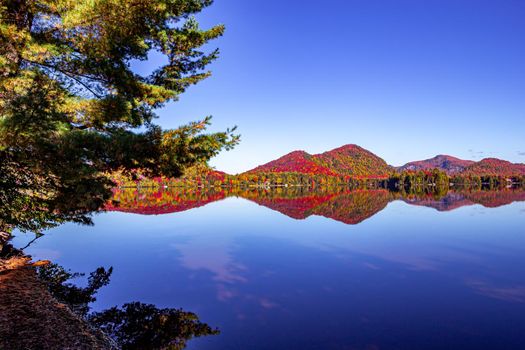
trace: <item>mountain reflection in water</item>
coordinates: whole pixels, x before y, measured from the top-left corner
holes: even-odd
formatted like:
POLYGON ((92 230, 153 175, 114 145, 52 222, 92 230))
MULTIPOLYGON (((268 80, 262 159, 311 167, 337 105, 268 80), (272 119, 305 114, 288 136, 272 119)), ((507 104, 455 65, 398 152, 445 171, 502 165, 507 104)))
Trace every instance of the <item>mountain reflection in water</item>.
POLYGON ((279 212, 289 217, 300 220, 305 219, 313 215, 329 218, 346 224, 355 225, 373 216, 382 210, 392 201, 399 200, 411 205, 430 207, 440 211, 449 211, 462 207, 478 204, 489 208, 493 208, 505 205, 518 201, 525 201, 525 188, 512 188, 501 190, 457 190, 444 193, 429 192, 415 193, 396 192, 383 189, 352 189, 344 187, 314 189, 305 187, 280 187, 267 189, 259 188, 244 189, 234 188, 203 188, 198 190, 177 188, 127 188, 115 189, 112 200, 106 205, 106 211, 116 211, 148 215, 165 214, 184 211, 203 206, 230 197, 240 197, 279 212))
MULTIPOLYGON (((219 336, 201 337, 188 341, 188 350, 257 349, 445 349, 521 349, 525 343, 525 280, 521 266, 525 263, 525 236, 523 230, 524 189, 430 191, 422 188, 416 193, 378 189, 280 187, 276 188, 116 189, 104 208, 108 212, 93 216, 94 227, 64 224, 35 241, 24 251, 37 259, 48 259, 73 271, 92 271, 98 267, 113 268, 111 283, 105 286, 95 302, 89 303, 91 321, 121 342, 126 332, 107 332, 108 326, 135 332, 135 316, 171 315, 180 307, 220 332, 219 336)), ((17 234, 13 240, 14 247, 25 247, 32 235, 17 234)), ((170 340, 178 332, 166 332, 170 340)))

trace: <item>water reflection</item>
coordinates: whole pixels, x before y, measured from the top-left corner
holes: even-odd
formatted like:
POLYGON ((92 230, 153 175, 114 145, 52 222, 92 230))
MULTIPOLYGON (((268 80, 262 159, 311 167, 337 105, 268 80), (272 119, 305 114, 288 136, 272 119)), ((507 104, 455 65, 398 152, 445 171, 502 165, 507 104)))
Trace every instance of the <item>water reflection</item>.
MULTIPOLYGON (((520 267, 524 265, 523 204, 502 205, 523 199, 523 189, 512 189, 496 192, 467 190, 438 193, 421 191, 417 193, 388 192, 380 189, 351 191, 341 187, 311 191, 304 188, 257 189, 235 190, 222 188, 195 191, 176 189, 151 190, 119 189, 103 214, 95 217, 96 227, 62 226, 36 242, 28 251, 36 257, 45 258, 52 249, 58 263, 80 271, 89 271, 100 265, 115 266, 111 284, 103 288, 99 298, 92 306, 98 313, 134 299, 152 302, 160 308, 178 306, 197 312, 203 319, 221 330, 221 336, 200 338, 188 343, 189 349, 367 349, 520 348, 525 342, 525 293, 525 279, 520 267), (130 212, 145 214, 174 212, 170 215, 129 215, 130 212)), ((122 308, 114 314, 119 317, 129 312, 122 308)), ((20 238, 19 247, 26 243, 20 238)))
POLYGON ((218 334, 217 330, 200 321, 196 314, 175 308, 158 308, 154 305, 137 302, 126 303, 121 307, 114 307, 98 312, 90 312, 90 304, 96 301, 95 295, 99 289, 108 284, 113 270, 100 267, 90 274, 85 287, 80 287, 71 281, 84 275, 70 272, 62 267, 46 260, 33 263, 25 251, 42 236, 43 232, 68 222, 91 226, 93 214, 101 210, 111 197, 112 182, 102 176, 89 172, 82 175, 69 168, 47 173, 38 167, 39 158, 21 157, 17 159, 0 149, 0 198, 2 202, 0 209, 0 327, 0 349, 11 350, 35 348, 48 349, 62 348, 131 349, 184 349, 189 340, 196 337, 218 334), (13 232, 32 232, 36 236, 23 246, 15 248, 11 242, 13 232))
POLYGON ((179 309, 168 308, 160 309, 154 305, 137 302, 126 303, 121 307, 114 307, 98 312, 90 312, 89 304, 96 301, 96 295, 101 288, 109 284, 113 268, 106 269, 101 266, 89 274, 86 287, 80 287, 71 281, 85 275, 71 272, 56 264, 50 263, 37 267, 38 279, 43 282, 51 293, 58 301, 67 305, 76 313, 97 329, 102 330, 104 335, 109 336, 115 341, 115 345, 122 349, 161 349, 180 350, 185 348, 189 340, 196 337, 219 334, 219 331, 200 321, 196 314, 179 309))
POLYGON ((203 188, 196 190, 180 188, 122 188, 114 190, 112 201, 107 203, 105 210, 150 215, 165 214, 184 211, 203 206, 230 197, 240 197, 281 213, 289 217, 300 220, 316 215, 332 219, 346 224, 355 225, 373 216, 385 208, 391 201, 400 200, 410 205, 430 207, 440 211, 449 211, 463 207, 478 204, 488 208, 494 208, 510 204, 516 201, 525 201, 525 189, 521 187, 498 190, 464 189, 436 192, 432 188, 417 192, 391 191, 384 189, 352 189, 345 187, 327 187, 321 188, 299 187, 261 188, 218 188, 203 188))
MULTIPOLYGON (((474 349, 485 343, 494 348, 517 348, 524 343, 525 280, 520 269, 524 260, 522 225, 513 210, 522 211, 522 205, 487 210, 525 199, 525 190, 517 188, 499 191, 459 190, 443 193, 432 191, 394 192, 381 189, 351 190, 343 187, 311 189, 293 187, 289 188, 213 189, 117 189, 106 205, 107 213, 97 216, 95 227, 61 226, 37 241, 25 251, 39 258, 55 257, 56 262, 79 271, 90 271, 100 265, 115 266, 114 271, 98 268, 89 283, 71 280, 68 272, 51 264, 47 274, 60 277, 48 286, 62 302, 67 303, 65 296, 73 296, 76 303, 68 304, 126 348, 146 348, 152 337, 171 341, 173 346, 201 349, 340 349, 344 348, 429 349, 458 346, 464 349, 474 349), (220 328, 221 336, 200 338, 185 344, 191 337, 215 333, 214 329, 198 321, 195 314, 172 307, 196 311, 205 321, 220 328), (93 301, 93 293, 111 277, 112 282, 101 289, 99 300, 93 301), (189 339, 180 329, 193 332, 189 339)), ((21 248, 27 243, 21 238, 14 242, 21 248)))
POLYGON ((2 205, 0 207, 0 231, 8 235, 15 229, 34 232, 38 233, 66 222, 74 222, 88 225, 92 223, 91 219, 92 213, 98 211, 112 195, 111 189, 114 184, 106 178, 91 171, 79 174, 76 170, 79 165, 72 160, 64 161, 57 159, 48 160, 49 156, 40 158, 34 154, 14 153, 0 150, 0 197, 2 205))

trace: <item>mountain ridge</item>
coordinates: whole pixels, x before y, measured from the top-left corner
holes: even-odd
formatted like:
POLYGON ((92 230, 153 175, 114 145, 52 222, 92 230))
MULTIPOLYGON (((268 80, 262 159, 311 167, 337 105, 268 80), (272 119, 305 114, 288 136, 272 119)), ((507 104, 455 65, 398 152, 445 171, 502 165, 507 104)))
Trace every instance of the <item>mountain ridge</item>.
POLYGON ((469 166, 477 162, 474 161, 461 159, 453 156, 441 154, 428 159, 416 161, 409 162, 402 166, 398 167, 397 166, 397 170, 405 171, 412 171, 427 170, 437 168, 445 171, 449 174, 454 174, 459 173, 463 171, 469 166))
POLYGON ((293 151, 286 154, 274 160, 256 167, 243 173, 244 174, 251 174, 265 172, 271 172, 276 173, 289 172, 309 174, 322 174, 336 176, 365 177, 369 176, 386 178, 392 172, 394 168, 388 165, 384 160, 373 153, 355 144, 347 144, 325 152, 313 155, 301 150, 293 151))
POLYGON ((440 154, 428 159, 413 161, 397 167, 388 165, 381 157, 355 144, 347 144, 328 151, 316 154, 310 154, 303 150, 292 151, 276 159, 242 173, 243 174, 272 173, 281 173, 285 172, 305 174, 320 174, 332 176, 339 176, 361 178, 385 178, 394 172, 405 171, 413 172, 437 169, 444 171, 450 176, 458 175, 497 176, 525 175, 525 163, 514 163, 496 158, 486 158, 479 161, 461 159, 450 155, 440 154))

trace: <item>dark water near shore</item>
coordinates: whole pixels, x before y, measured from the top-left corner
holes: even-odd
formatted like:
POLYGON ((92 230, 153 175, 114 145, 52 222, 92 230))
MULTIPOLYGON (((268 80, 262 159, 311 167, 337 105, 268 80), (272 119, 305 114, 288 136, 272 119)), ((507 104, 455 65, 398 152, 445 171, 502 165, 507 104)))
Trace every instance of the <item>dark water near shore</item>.
MULTIPOLYGON (((24 251, 37 259, 48 259, 73 271, 90 272, 101 266, 114 267, 111 283, 100 291, 92 308, 96 311, 136 300, 162 307, 176 307, 197 313, 202 321, 220 329, 221 334, 190 341, 190 349, 525 349, 525 190, 456 192, 440 195, 403 196, 382 190, 364 191, 347 190, 312 192, 294 189, 230 193, 223 191, 182 193, 175 190, 155 192, 118 192, 114 197, 120 201, 94 217, 94 226, 63 225, 47 232, 24 251)), ((13 242, 20 248, 35 237, 18 233, 13 242)))

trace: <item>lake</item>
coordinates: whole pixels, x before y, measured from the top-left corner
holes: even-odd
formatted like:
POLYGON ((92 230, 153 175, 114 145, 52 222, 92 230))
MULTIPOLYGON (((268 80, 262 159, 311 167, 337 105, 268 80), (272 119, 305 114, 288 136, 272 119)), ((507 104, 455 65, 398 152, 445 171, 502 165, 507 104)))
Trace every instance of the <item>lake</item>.
MULTIPOLYGON (((134 301, 195 312, 201 320, 220 330, 221 334, 190 340, 189 349, 525 349, 525 190, 450 192, 446 194, 401 195, 382 190, 315 190, 284 188, 280 189, 194 191, 173 189, 141 191, 132 189, 116 191, 113 203, 93 217, 94 226, 66 224, 48 231, 24 250, 35 259, 48 259, 76 272, 90 272, 101 266, 114 268, 110 284, 101 289, 91 308, 96 311, 134 301)), ((13 244, 21 248, 35 237, 30 234, 17 233, 13 244)))

